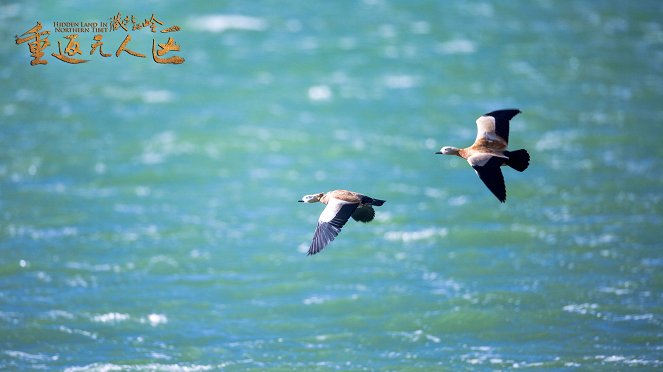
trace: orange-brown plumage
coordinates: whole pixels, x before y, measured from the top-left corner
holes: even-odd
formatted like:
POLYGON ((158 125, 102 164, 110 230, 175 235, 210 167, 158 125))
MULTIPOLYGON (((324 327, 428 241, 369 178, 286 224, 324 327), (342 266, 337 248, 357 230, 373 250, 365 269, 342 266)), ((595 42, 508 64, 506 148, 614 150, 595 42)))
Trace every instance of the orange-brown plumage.
POLYGON ((507 165, 521 172, 529 166, 530 157, 526 150, 508 151, 509 121, 521 111, 515 109, 495 110, 476 119, 477 129, 477 136, 473 144, 466 148, 444 147, 436 154, 455 155, 466 159, 490 191, 503 203, 506 199, 506 189, 500 166, 507 165))
POLYGON ((308 255, 312 255, 319 252, 337 236, 341 229, 351 216, 354 220, 366 223, 374 220, 375 212, 372 206, 381 206, 386 201, 373 198, 354 192, 346 190, 334 190, 326 193, 322 193, 306 195, 299 201, 309 203, 320 202, 327 205, 319 217, 317 226, 312 241, 311 245, 308 251, 308 255))

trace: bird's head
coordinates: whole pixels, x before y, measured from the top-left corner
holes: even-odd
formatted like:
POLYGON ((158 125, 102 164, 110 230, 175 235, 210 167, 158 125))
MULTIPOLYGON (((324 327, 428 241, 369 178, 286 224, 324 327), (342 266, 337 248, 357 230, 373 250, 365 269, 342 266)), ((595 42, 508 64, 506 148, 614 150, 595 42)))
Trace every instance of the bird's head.
POLYGON ((323 193, 319 193, 317 194, 305 195, 297 202, 312 203, 319 202, 322 197, 325 194, 323 193))
POLYGON ((434 154, 453 155, 458 155, 459 153, 459 149, 455 147, 448 146, 444 146, 446 147, 443 147, 437 152, 434 154))

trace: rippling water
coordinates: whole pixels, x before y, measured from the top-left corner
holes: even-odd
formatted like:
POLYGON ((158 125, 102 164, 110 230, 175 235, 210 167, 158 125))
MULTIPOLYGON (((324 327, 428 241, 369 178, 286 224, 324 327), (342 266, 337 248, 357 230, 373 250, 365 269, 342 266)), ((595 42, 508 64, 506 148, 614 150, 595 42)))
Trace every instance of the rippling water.
MULTIPOLYGON (((659 1, 404 2, 373 0, 350 2, 240 2, 194 5, 189 2, 92 5, 82 2, 6 2, 0 5, 0 81, 0 365, 1 369, 114 370, 352 370, 597 369, 660 368, 663 363, 662 291, 663 165, 663 7, 659 1), (106 20, 119 12, 145 18, 153 13, 166 24, 183 28, 174 35, 186 63, 171 67, 125 54, 71 66, 49 56, 65 34, 52 32, 47 65, 31 67, 27 45, 16 45, 13 39, 40 21, 52 30, 53 21, 106 20), (524 111, 512 121, 511 147, 528 149, 533 161, 524 174, 505 169, 509 201, 501 206, 463 160, 432 155, 442 145, 467 146, 473 141, 477 115, 508 106, 524 111), (305 256, 321 206, 295 203, 301 195, 340 188, 355 190, 387 201, 371 224, 348 223, 337 240, 316 257, 305 256)), ((152 35, 136 32, 131 46, 150 48, 152 35)), ((124 34, 103 34, 110 54, 124 34)), ((84 51, 92 34, 80 34, 84 51)))

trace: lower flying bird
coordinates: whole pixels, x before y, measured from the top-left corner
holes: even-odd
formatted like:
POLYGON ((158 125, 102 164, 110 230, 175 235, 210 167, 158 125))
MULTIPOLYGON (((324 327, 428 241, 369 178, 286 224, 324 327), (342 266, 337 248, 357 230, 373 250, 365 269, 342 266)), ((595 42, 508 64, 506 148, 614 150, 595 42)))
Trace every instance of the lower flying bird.
POLYGON ((350 217, 357 221, 366 223, 372 221, 375 215, 374 206, 381 206, 385 201, 369 197, 355 192, 344 190, 335 190, 325 193, 321 193, 303 196, 299 202, 310 203, 320 202, 327 205, 319 217, 318 223, 312 241, 311 245, 308 251, 308 255, 313 255, 319 252, 335 238, 350 217))
POLYGON ((436 154, 455 155, 466 159, 490 191, 502 202, 506 202, 506 189, 503 176, 500 167, 506 165, 520 172, 528 168, 530 159, 528 152, 524 149, 512 151, 507 150, 509 131, 509 121, 522 111, 516 109, 506 109, 490 112, 476 119, 477 129, 477 136, 472 146, 463 149, 447 146, 441 148, 436 154))

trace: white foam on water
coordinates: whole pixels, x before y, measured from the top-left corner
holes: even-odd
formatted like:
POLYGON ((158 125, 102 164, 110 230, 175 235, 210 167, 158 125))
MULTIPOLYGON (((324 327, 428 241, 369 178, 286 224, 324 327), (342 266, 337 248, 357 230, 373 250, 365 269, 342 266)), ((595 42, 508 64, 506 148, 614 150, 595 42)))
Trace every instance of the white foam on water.
POLYGON ((129 365, 106 363, 95 363, 84 366, 67 367, 64 371, 67 372, 100 372, 123 371, 142 371, 185 372, 191 372, 217 370, 221 369, 225 366, 200 365, 192 364, 188 365, 174 364, 166 364, 154 363, 142 365, 129 365))
POLYGON ((327 301, 328 299, 321 296, 314 295, 307 298, 302 301, 305 305, 308 305, 321 304, 327 301))
POLYGON ((144 143, 144 149, 140 160, 145 164, 156 164, 164 162, 168 156, 192 153, 196 149, 193 144, 186 142, 178 141, 176 134, 172 131, 164 131, 153 136, 144 143))
POLYGON ((168 319, 166 315, 153 313, 148 315, 147 316, 147 317, 141 319, 141 323, 147 323, 154 327, 168 323, 168 319))
POLYGON ((113 313, 108 313, 104 314, 96 315, 92 317, 92 321, 96 322, 105 323, 115 323, 125 321, 130 319, 130 315, 128 314, 112 312, 113 313))
POLYGON ((71 313, 63 310, 51 310, 45 313, 45 318, 54 320, 59 319, 70 319, 68 320, 74 319, 75 316, 71 313))
POLYGON ((563 307, 563 310, 570 313, 575 313, 584 315, 589 314, 597 314, 598 304, 592 303, 584 303, 582 304, 570 304, 563 307))
POLYGON ((150 357, 154 359, 166 360, 170 360, 173 358, 165 354, 161 353, 154 352, 150 352, 150 357))
POLYGON ((600 292, 613 294, 619 296, 627 295, 628 294, 632 293, 632 290, 628 288, 622 288, 610 287, 604 286, 606 287, 600 287, 599 290, 600 292))
POLYGON ((447 199, 448 204, 451 206, 461 206, 467 204, 470 200, 468 196, 464 195, 460 195, 460 196, 451 197, 447 199))
POLYGON ((155 313, 151 313, 145 316, 134 318, 130 315, 125 313, 111 312, 110 313, 100 314, 92 316, 91 320, 95 322, 102 323, 113 324, 122 322, 131 321, 137 322, 143 324, 148 324, 154 327, 168 323, 168 319, 166 315, 162 314, 155 313))
POLYGON ((394 89, 407 89, 415 87, 419 84, 419 77, 410 75, 389 75, 384 77, 384 83, 387 88, 394 89))
POLYGON ((612 234, 591 234, 583 235, 579 234, 573 237, 574 242, 579 245, 589 247, 595 247, 605 245, 612 245, 616 243, 619 239, 616 235, 612 234))
POLYGON ((431 29, 431 26, 429 22, 425 21, 417 21, 411 24, 411 32, 414 34, 421 34, 421 35, 430 33, 431 29))
POLYGON ((612 319, 615 321, 651 321, 655 320, 655 315, 651 313, 648 313, 644 314, 628 314, 623 316, 615 317, 612 319))
POLYGON ((12 324, 19 324, 23 318, 22 314, 17 312, 13 312, 1 311, 0 309, 0 321, 6 322, 12 324))
POLYGON ((231 30, 262 31, 267 28, 267 23, 264 19, 249 16, 226 14, 219 14, 215 15, 209 15, 190 19, 187 23, 190 29, 215 33, 219 33, 231 30))
POLYGON ((141 97, 145 103, 164 103, 171 102, 175 100, 175 95, 173 92, 166 90, 149 90, 141 92, 141 97))
POLYGON ((94 332, 87 331, 83 330, 68 328, 70 327, 61 326, 57 328, 60 331, 68 334, 72 334, 84 336, 94 340, 98 339, 98 335, 94 332))
POLYGON ((97 286, 97 282, 94 276, 90 277, 87 279, 80 275, 75 275, 66 279, 65 278, 65 283, 69 286, 73 288, 84 288, 93 287, 93 288, 97 286))
POLYGON ((330 87, 326 85, 317 85, 311 86, 308 90, 308 96, 309 100, 314 101, 328 101, 332 99, 333 95, 330 87))
POLYGON ((161 266, 161 267, 165 266, 175 268, 179 267, 179 264, 177 260, 169 256, 163 255, 158 255, 150 258, 148 262, 147 269, 150 270, 157 266, 161 266))
POLYGON ((93 272, 121 272, 121 268, 120 265, 114 264, 93 264, 78 262, 67 262, 65 265, 68 269, 81 270, 93 272))
POLYGON ((424 189, 424 193, 427 197, 436 199, 440 199, 445 198, 448 194, 448 192, 439 188, 427 187, 424 189))
POLYGON ((391 333, 395 336, 401 337, 405 339, 410 342, 429 341, 435 343, 439 343, 442 341, 439 337, 426 333, 423 330, 419 329, 412 332, 399 332, 391 333))
POLYGON ((297 251, 300 253, 307 253, 309 249, 309 243, 304 243, 304 242, 300 244, 299 244, 297 248, 297 251))
POLYGON ((67 226, 56 228, 39 228, 27 225, 19 225, 9 224, 7 227, 7 231, 11 237, 28 237, 34 240, 54 239, 66 237, 73 237, 78 235, 78 228, 73 226, 67 226))
POLYGON ((494 348, 487 346, 474 346, 470 348, 470 352, 465 354, 461 355, 460 359, 471 365, 478 365, 486 363, 496 359, 500 357, 494 348))
POLYGON ((555 131, 546 131, 535 144, 534 148, 538 151, 542 152, 549 151, 563 150, 574 147, 578 140, 579 134, 577 131, 569 130, 564 131, 560 130, 555 131))
POLYGON ((614 364, 616 365, 621 364, 631 366, 661 366, 663 363, 663 361, 655 359, 656 360, 645 359, 634 356, 614 355, 599 355, 594 358, 601 361, 604 363, 614 364))
POLYGON ((56 361, 60 358, 58 355, 54 355, 50 356, 45 354, 33 354, 21 351, 15 350, 5 350, 4 352, 7 356, 29 362, 37 362, 56 361))
POLYGON ((535 81, 542 84, 546 81, 545 75, 538 71, 532 64, 527 61, 519 61, 514 61, 509 64, 510 69, 514 74, 523 76, 531 81, 535 81))
POLYGON ((386 240, 395 241, 401 241, 407 243, 439 237, 445 237, 448 233, 448 229, 444 228, 434 227, 427 228, 413 231, 389 231, 385 232, 384 237, 386 240))
POLYGON ((475 53, 477 48, 474 42, 470 40, 464 39, 454 39, 442 43, 437 46, 438 51, 444 54, 470 54, 475 53))
POLYGON ((20 13, 21 8, 20 4, 16 3, 12 3, 12 4, 1 5, 0 8, 0 19, 7 19, 15 17, 20 13))

